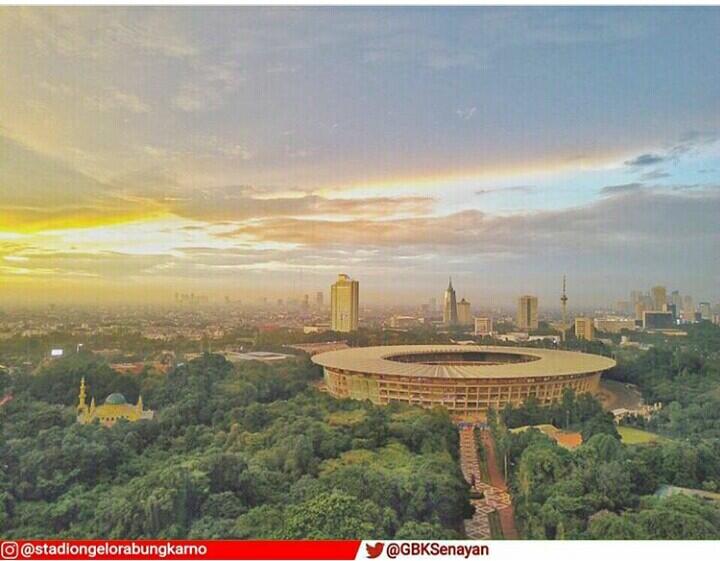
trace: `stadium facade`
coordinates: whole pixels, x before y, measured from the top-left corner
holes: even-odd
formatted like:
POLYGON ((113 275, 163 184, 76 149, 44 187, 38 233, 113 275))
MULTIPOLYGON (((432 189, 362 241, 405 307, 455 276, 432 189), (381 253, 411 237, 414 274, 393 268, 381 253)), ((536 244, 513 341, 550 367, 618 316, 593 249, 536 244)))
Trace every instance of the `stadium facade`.
POLYGON ((325 384, 328 392, 338 398, 367 399, 377 404, 399 402, 426 407, 443 406, 458 418, 483 419, 489 408, 499 410, 509 403, 518 405, 534 395, 541 404, 547 405, 560 398, 567 387, 578 393, 597 391, 602 373, 615 365, 615 361, 606 357, 586 353, 530 348, 464 345, 406 345, 353 348, 323 353, 312 357, 313 362, 323 367, 325 384))

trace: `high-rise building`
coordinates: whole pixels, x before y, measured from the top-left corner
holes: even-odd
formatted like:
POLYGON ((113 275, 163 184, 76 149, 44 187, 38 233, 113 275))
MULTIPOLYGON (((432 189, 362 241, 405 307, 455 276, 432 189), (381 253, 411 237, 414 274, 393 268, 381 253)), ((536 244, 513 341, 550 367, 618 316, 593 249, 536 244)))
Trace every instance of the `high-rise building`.
POLYGON ((491 335, 493 332, 493 319, 490 317, 476 317, 474 320, 475 327, 474 331, 475 335, 484 336, 491 335))
POLYGON ((644 299, 641 299, 634 303, 635 320, 640 321, 643 319, 643 314, 648 308, 644 299))
POLYGON ((318 308, 322 308, 324 304, 324 295, 322 291, 318 291, 316 294, 316 305, 318 308))
POLYGON ((712 320, 712 315, 711 304, 708 302, 700 302, 698 306, 698 310, 702 319, 705 320, 712 320))
POLYGON ((429 306, 430 312, 434 314, 437 310, 437 300, 435 297, 431 297, 429 301, 429 306))
POLYGON ((309 296, 310 295, 306 294, 303 297, 302 306, 303 310, 305 310, 309 309, 309 296))
POLYGON ((674 290, 671 294, 671 298, 670 299, 671 303, 675 306, 676 312, 679 313, 682 308, 682 298, 678 290, 674 290))
POLYGON ((455 291, 452 285, 452 281, 450 278, 448 287, 445 292, 444 298, 443 321, 446 325, 454 325, 458 323, 458 311, 455 291))
POLYGON ((653 310, 658 311, 666 311, 667 297, 666 287, 662 286, 656 286, 651 289, 651 294, 653 310))
POLYGON ((694 314, 695 312, 693 300, 690 295, 686 295, 683 299, 683 307, 682 305, 683 313, 683 318, 687 321, 694 321, 694 314))
POLYGON ((533 330, 538 328, 538 301, 537 297, 529 295, 524 295, 519 298, 518 304, 517 323, 519 329, 528 331, 533 330))
POLYGON ((594 327, 592 318, 581 317, 577 317, 575 320, 575 335, 577 339, 581 339, 590 341, 594 339, 594 327))
POLYGON ((629 315, 631 308, 631 303, 626 300, 618 300, 615 305, 615 313, 626 316, 629 315))
POLYGON ((351 279, 347 274, 339 274, 336 282, 331 285, 331 330, 341 332, 349 332, 357 330, 358 326, 359 310, 359 282, 351 279))
POLYGON ((463 298, 457 305, 457 317, 459 325, 472 325, 471 304, 463 298))

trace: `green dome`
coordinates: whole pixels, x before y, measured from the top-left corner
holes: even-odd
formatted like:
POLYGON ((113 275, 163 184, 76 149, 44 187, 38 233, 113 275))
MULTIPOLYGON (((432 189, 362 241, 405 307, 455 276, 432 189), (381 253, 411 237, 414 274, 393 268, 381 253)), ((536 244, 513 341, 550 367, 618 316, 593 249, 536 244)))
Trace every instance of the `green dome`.
POLYGON ((123 394, 119 393, 112 393, 106 398, 105 403, 114 405, 127 404, 126 400, 123 394))

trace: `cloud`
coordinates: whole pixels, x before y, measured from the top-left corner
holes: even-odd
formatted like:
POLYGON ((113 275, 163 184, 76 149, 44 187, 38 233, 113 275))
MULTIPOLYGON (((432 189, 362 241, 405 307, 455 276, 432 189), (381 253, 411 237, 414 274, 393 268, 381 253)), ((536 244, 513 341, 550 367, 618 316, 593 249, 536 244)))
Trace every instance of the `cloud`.
POLYGON ((7 31, 33 37, 32 45, 38 51, 44 53, 51 51, 64 56, 94 59, 113 58, 128 58, 128 48, 138 52, 150 52, 172 58, 190 57, 197 53, 196 47, 167 16, 167 11, 159 9, 85 8, 67 9, 27 7, 23 8, 4 8, 1 17, 5 21, 7 31))
POLYGON ((115 186, 98 180, 74 169, 66 164, 35 151, 5 136, 0 135, 0 214, 0 231, 35 231, 45 229, 82 227, 129 220, 150 214, 153 204, 147 200, 130 200, 115 186))
POLYGON ((86 101, 89 105, 94 106, 101 111, 106 111, 119 109, 123 109, 133 113, 148 113, 150 110, 150 106, 141 100, 137 95, 120 91, 115 89, 111 89, 100 96, 90 97, 86 98, 86 101))
POLYGON ((244 78, 241 74, 236 62, 231 60, 213 64, 205 62, 199 62, 194 65, 194 69, 191 73, 192 77, 182 85, 172 100, 173 106, 181 111, 188 112, 209 111, 218 109, 225 103, 226 99, 237 91, 244 78))
POLYGON ((518 185, 514 186, 494 188, 486 188, 480 189, 475 191, 475 194, 479 196, 514 193, 520 193, 529 194, 535 191, 537 187, 530 185, 518 185))
POLYGON ((599 191, 603 195, 613 195, 635 191, 643 188, 643 184, 638 182, 630 183, 608 186, 604 187, 599 191))
POLYGON ((536 257, 561 253, 572 255, 594 254, 600 261, 614 255, 637 255, 642 263, 656 250, 682 252, 691 244, 706 246, 720 241, 720 225, 716 219, 720 212, 720 190, 708 189, 680 192, 641 189, 636 185, 630 184, 606 190, 607 196, 592 204, 581 207, 506 216, 491 216, 477 210, 469 210, 448 215, 380 220, 363 219, 336 221, 316 219, 274 218, 247 223, 224 235, 246 240, 295 244, 309 248, 344 248, 348 251, 394 248, 417 252, 436 249, 441 255, 463 255, 470 260, 479 255, 526 256, 536 257))
POLYGON ((456 109, 456 113, 460 119, 465 120, 469 120, 473 118, 476 114, 477 108, 473 106, 469 108, 463 109, 456 109))
MULTIPOLYGON (((680 140, 670 145, 660 153, 645 153, 624 162, 626 166, 639 169, 671 161, 677 162, 682 157, 697 153, 705 147, 715 144, 719 138, 717 133, 705 131, 701 132, 697 131, 692 131, 681 136, 680 140)), ((649 179, 659 178, 662 171, 658 170, 654 170, 645 175, 655 174, 655 176, 650 176, 649 179)), ((664 175, 661 177, 666 177, 669 175, 664 175)))
POLYGON ((79 99, 87 108, 102 111, 124 110, 133 113, 148 113, 151 107, 136 95, 113 87, 102 87, 100 91, 87 93, 80 88, 60 81, 50 82, 46 80, 37 80, 37 87, 54 97, 63 97, 63 103, 74 102, 79 99))
POLYGON ((654 170, 643 174, 639 177, 643 180, 656 180, 671 177, 670 173, 660 170, 654 170))
POLYGON ((625 161, 625 165, 632 167, 641 167, 653 165, 664 162, 666 159, 666 157, 655 154, 647 153, 636 157, 630 160, 625 161))
POLYGON ((210 222, 227 221, 257 220, 273 217, 297 217, 318 216, 344 218, 349 216, 378 217, 386 216, 428 214, 435 200, 427 197, 381 197, 350 199, 328 198, 315 195, 309 195, 290 197, 271 197, 259 195, 258 191, 250 187, 240 186, 230 186, 216 189, 197 190, 180 199, 170 202, 170 210, 181 217, 210 222))
POLYGON ((7 244, 0 243, 0 272, 12 275, 19 275, 63 277, 125 278, 149 273, 157 267, 167 263, 173 259, 172 255, 152 254, 132 254, 110 251, 59 251, 41 247, 41 243, 7 244))

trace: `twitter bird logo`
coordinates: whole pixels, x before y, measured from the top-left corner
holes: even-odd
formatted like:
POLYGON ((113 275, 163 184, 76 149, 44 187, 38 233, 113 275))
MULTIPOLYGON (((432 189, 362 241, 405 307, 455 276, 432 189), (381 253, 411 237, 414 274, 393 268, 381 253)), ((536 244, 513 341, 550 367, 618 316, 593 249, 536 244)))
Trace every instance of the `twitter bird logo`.
POLYGON ((366 544, 367 556, 370 559, 374 559, 378 557, 382 554, 385 545, 381 542, 379 542, 374 545, 366 544))

